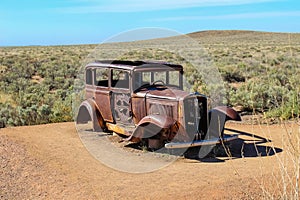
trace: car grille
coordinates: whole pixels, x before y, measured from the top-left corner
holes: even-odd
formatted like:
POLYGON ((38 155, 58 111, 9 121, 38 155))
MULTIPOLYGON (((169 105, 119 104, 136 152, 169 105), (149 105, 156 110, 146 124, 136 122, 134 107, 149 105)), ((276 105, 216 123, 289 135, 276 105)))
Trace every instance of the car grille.
POLYGON ((207 130, 207 105, 206 100, 207 99, 203 98, 192 97, 185 100, 184 103, 185 122, 185 126, 187 133, 192 135, 193 134, 200 133, 203 138, 207 130))

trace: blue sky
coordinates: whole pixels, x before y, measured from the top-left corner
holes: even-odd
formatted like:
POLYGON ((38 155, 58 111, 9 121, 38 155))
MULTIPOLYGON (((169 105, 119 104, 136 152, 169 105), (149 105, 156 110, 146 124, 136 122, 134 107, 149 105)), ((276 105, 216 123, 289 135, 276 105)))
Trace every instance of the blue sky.
POLYGON ((186 33, 205 30, 249 30, 283 32, 300 32, 300 0, 149 0, 145 1, 141 0, 111 0, 107 1, 99 0, 23 0, 2 0, 0 4, 0 46, 39 45, 87 44, 93 43, 97 44, 108 38, 121 32, 133 29, 145 27, 157 27, 171 29, 182 33, 186 33))

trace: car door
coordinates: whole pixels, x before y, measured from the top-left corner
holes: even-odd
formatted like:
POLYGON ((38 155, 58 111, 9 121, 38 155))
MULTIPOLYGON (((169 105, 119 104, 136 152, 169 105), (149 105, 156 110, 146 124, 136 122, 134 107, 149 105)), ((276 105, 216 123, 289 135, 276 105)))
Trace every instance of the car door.
POLYGON ((129 71, 122 69, 112 69, 111 76, 111 85, 112 97, 111 101, 112 107, 111 106, 113 116, 116 123, 127 125, 132 125, 133 123, 131 108, 131 102, 130 83, 130 75, 129 71))
POLYGON ((94 77, 94 81, 95 89, 94 98, 104 120, 108 122, 113 122, 114 120, 112 115, 111 106, 111 92, 109 86, 109 75, 110 71, 109 68, 102 67, 100 68, 95 68, 94 71, 95 76, 94 77))

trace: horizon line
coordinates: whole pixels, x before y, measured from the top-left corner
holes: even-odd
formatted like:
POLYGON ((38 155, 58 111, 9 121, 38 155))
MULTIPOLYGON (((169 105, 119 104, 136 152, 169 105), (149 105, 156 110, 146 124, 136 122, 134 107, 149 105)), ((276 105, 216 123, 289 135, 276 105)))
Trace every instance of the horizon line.
MULTIPOLYGON (((0 43, 0 48, 5 48, 24 47, 42 47, 61 46, 75 46, 92 45, 107 44, 114 43, 131 42, 135 41, 135 42, 148 40, 161 39, 166 38, 173 37, 175 36, 171 36, 167 37, 163 37, 151 38, 147 38, 139 40, 129 40, 113 42, 106 42, 103 40, 105 42, 100 43, 75 43, 55 44, 31 44, 17 45, 11 44, 13 45, 1 45, 0 43)), ((211 32, 215 31, 220 32, 225 32, 229 31, 238 32, 249 32, 264 33, 268 33, 287 34, 300 34, 300 32, 290 32, 274 31, 254 30, 233 29, 224 30, 214 29, 210 29, 212 30, 207 30, 195 31, 183 34, 181 35, 187 35, 204 32, 211 32)))

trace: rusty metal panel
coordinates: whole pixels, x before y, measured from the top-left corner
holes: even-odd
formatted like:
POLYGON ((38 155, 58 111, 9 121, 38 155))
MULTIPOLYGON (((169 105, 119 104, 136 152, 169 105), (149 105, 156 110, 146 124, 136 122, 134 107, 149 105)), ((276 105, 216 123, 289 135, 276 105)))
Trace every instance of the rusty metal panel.
POLYGON ((218 111, 226 115, 226 120, 230 120, 241 121, 241 118, 237 111, 236 112, 233 108, 226 106, 218 106, 214 108, 213 108, 210 112, 214 110, 218 111))
POLYGON ((169 88, 165 86, 157 86, 155 90, 149 90, 146 88, 143 90, 139 91, 139 93, 146 93, 148 97, 157 98, 167 99, 166 103, 167 102, 169 102, 171 100, 181 100, 190 95, 189 94, 189 93, 182 90, 177 89, 169 88))
POLYGON ((114 121, 112 116, 111 105, 111 93, 108 88, 100 88, 102 89, 97 88, 94 93, 94 98, 96 102, 98 107, 99 107, 100 112, 104 120, 109 121, 107 122, 112 122, 114 121))
POLYGON ((166 116, 170 117, 176 120, 178 119, 178 105, 177 107, 178 103, 175 101, 173 101, 165 99, 156 99, 148 98, 146 104, 148 113, 147 111, 148 116, 150 114, 165 116, 166 116))
POLYGON ((114 118, 116 122, 117 123, 121 122, 120 123, 128 125, 132 124, 133 122, 131 114, 130 97, 130 93, 119 93, 113 92, 112 95, 112 106, 113 104, 112 110, 114 118))
POLYGON ((146 116, 146 107, 145 98, 141 97, 134 97, 131 99, 132 103, 132 108, 134 123, 137 124, 138 124, 141 119, 146 116))
POLYGON ((92 98, 94 95, 95 90, 93 85, 86 85, 85 88, 85 98, 88 99, 92 98))

